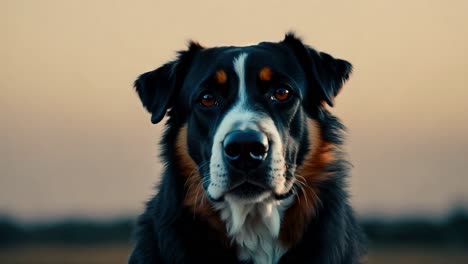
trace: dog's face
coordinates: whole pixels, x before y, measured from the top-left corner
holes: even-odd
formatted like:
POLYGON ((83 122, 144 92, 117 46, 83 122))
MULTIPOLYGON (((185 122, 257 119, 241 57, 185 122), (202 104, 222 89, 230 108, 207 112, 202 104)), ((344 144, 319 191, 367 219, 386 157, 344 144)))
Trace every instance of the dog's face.
POLYGON ((202 51, 194 61, 192 70, 187 74, 187 80, 184 84, 184 91, 188 91, 189 104, 191 109, 187 124, 189 136, 188 148, 201 168, 201 173, 206 180, 205 188, 209 197, 214 200, 219 200, 227 195, 239 200, 248 202, 261 200, 271 196, 280 197, 288 193, 291 188, 300 140, 304 134, 303 127, 290 124, 304 121, 304 114, 301 104, 305 79, 298 63, 293 56, 271 45, 261 44, 253 47, 224 49, 214 52, 210 50, 202 51))
POLYGON ((245 203, 260 202, 266 199, 283 199, 291 195, 296 181, 296 170, 314 144, 314 140, 320 137, 307 122, 315 117, 324 103, 330 104, 351 71, 351 65, 346 61, 335 59, 324 53, 320 53, 305 45, 291 34, 279 43, 264 42, 254 46, 205 48, 192 43, 187 51, 181 52, 179 58, 151 72, 143 74, 136 82, 136 88, 144 105, 152 114, 154 124, 162 119, 168 109, 172 109, 170 114, 173 121, 169 124, 186 130, 186 144, 188 154, 197 166, 202 183, 207 195, 212 201, 233 200, 245 203))

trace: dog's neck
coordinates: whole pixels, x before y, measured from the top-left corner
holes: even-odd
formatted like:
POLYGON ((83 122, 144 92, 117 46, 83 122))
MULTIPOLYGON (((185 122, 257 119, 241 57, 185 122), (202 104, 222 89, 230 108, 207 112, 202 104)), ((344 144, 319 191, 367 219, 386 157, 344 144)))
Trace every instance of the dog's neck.
POLYGON ((228 196, 225 201, 217 205, 221 218, 226 225, 228 235, 237 246, 239 260, 244 261, 251 261, 256 264, 268 264, 277 263, 281 257, 287 250, 280 242, 278 238, 280 230, 282 216, 284 212, 289 206, 292 200, 290 198, 280 201, 275 200, 270 198, 258 203, 243 203, 231 198, 228 196))

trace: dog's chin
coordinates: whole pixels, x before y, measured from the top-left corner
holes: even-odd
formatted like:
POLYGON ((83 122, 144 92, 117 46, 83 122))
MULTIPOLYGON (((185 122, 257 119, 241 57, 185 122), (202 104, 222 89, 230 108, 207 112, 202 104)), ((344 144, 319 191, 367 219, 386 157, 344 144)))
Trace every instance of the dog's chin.
POLYGON ((272 196, 272 190, 263 186, 255 184, 249 182, 245 182, 230 189, 226 194, 226 197, 231 200, 234 200, 238 202, 247 203, 256 203, 261 202, 268 198, 272 196))

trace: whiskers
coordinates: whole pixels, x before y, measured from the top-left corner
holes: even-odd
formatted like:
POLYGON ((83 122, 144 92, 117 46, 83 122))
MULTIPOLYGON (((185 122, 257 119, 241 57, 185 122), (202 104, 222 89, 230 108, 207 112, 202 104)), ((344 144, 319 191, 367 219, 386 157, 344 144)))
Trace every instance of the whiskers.
POLYGON ((302 176, 298 177, 297 176, 299 175, 296 175, 296 179, 293 185, 294 191, 295 194, 298 199, 298 203, 301 203, 301 193, 305 201, 307 207, 309 207, 309 203, 305 188, 307 188, 311 189, 307 184, 302 176))
MULTIPOLYGON (((299 205, 304 202, 307 208, 316 208, 316 205, 322 203, 318 194, 318 189, 313 187, 318 186, 319 182, 314 179, 309 177, 307 178, 299 174, 297 170, 294 173, 294 180, 292 188, 295 196, 297 197, 299 205)), ((295 167, 295 164, 287 164, 288 167, 295 167)))
POLYGON ((304 197, 306 201, 306 206, 310 208, 308 199, 311 198, 312 202, 313 202, 312 207, 315 208, 317 204, 322 204, 320 197, 319 197, 317 188, 315 188, 311 187, 311 182, 308 182, 306 178, 298 174, 296 174, 296 179, 295 183, 298 183, 293 186, 297 186, 300 190, 304 197))

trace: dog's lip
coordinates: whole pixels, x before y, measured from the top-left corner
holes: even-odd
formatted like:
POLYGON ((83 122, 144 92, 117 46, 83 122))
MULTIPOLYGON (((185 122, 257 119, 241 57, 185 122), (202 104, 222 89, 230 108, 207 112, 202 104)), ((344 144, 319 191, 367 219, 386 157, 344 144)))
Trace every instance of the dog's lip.
POLYGON ((251 185, 260 189, 262 189, 265 191, 269 189, 266 185, 262 184, 252 180, 246 179, 243 180, 238 182, 232 185, 227 191, 227 192, 231 192, 236 190, 237 189, 242 188, 242 187, 247 185, 251 185))
POLYGON ((264 192, 269 190, 263 186, 257 185, 259 184, 254 184, 250 182, 245 182, 241 184, 240 184, 235 187, 230 189, 228 192, 228 193, 232 193, 245 188, 248 188, 256 190, 256 192, 264 192))

